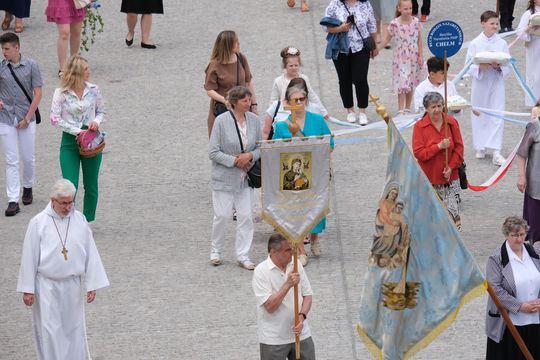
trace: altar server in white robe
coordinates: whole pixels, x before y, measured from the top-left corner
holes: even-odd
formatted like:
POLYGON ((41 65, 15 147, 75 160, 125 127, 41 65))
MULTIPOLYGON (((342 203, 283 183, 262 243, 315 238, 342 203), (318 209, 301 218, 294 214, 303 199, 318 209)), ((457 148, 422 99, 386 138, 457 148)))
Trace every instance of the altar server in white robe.
MULTIPOLYGON (((529 21, 533 13, 536 14, 540 13, 540 0, 529 0, 529 4, 527 9, 521 17, 517 31, 521 40, 525 40, 526 54, 526 82, 536 99, 536 100, 540 99, 540 67, 539 63, 540 55, 540 35, 535 35, 540 33, 540 26, 536 25, 529 25, 529 21)), ((525 100, 526 106, 534 106, 536 102, 526 95, 525 100)))
MULTIPOLYGON (((505 87, 504 78, 510 71, 509 65, 500 65, 495 62, 491 64, 472 64, 467 72, 472 76, 471 106, 504 111, 505 107, 505 87)), ((501 167, 505 160, 501 154, 504 124, 504 120, 484 114, 477 115, 471 113, 473 144, 476 151, 476 158, 480 159, 485 158, 487 150, 493 150, 492 163, 501 167)), ((507 43, 498 35, 499 25, 498 15, 492 11, 486 11, 481 16, 481 24, 483 32, 470 42, 467 53, 466 62, 474 58, 478 52, 509 52, 507 43)))
POLYGON ((85 325, 81 277, 84 276, 86 287, 86 302, 91 303, 95 298, 97 289, 108 286, 109 282, 95 244, 91 230, 84 216, 73 207, 73 199, 76 191, 74 186, 69 180, 61 179, 54 184, 51 194, 51 200, 45 209, 30 220, 25 236, 17 287, 17 291, 23 293, 23 302, 28 306, 33 306, 33 330, 38 360, 83 360, 89 358, 85 325))

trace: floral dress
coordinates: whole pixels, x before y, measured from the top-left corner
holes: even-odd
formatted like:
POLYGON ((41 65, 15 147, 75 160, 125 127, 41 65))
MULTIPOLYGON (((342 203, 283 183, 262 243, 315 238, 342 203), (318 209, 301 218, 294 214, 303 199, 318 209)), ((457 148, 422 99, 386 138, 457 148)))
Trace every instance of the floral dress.
POLYGON ((392 36, 394 45, 393 68, 393 91, 398 94, 407 93, 414 90, 422 79, 422 66, 418 64, 419 49, 418 46, 418 39, 420 27, 420 21, 414 16, 412 20, 409 24, 404 24, 397 18, 391 21, 388 27, 388 33, 392 36))

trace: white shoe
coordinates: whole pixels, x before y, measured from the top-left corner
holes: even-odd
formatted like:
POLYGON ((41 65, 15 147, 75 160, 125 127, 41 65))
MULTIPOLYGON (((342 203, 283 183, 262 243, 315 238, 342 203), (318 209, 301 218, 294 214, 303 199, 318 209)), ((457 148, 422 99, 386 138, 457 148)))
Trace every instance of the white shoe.
POLYGON ((356 116, 357 114, 353 112, 349 113, 348 113, 347 117, 347 121, 350 123, 355 123, 357 120, 357 116, 356 116))
POLYGON ((368 120, 366 114, 362 112, 358 113, 359 120, 359 124, 363 126, 367 125, 368 124, 368 120))
POLYGON ((475 157, 478 159, 484 159, 485 157, 485 150, 478 150, 476 153, 475 157))
POLYGON ((492 163, 497 166, 501 166, 505 163, 506 159, 501 155, 499 151, 495 151, 494 150, 493 155, 492 163))

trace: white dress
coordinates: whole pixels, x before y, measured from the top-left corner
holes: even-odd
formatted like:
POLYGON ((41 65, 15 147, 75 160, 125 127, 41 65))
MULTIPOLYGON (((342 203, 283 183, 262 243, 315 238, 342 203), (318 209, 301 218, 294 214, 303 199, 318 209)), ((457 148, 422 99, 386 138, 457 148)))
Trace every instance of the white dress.
POLYGON ((17 287, 17 292, 34 294, 33 315, 33 332, 36 344, 37 360, 83 360, 88 358, 84 312, 84 302, 86 298, 81 290, 81 276, 85 275, 86 291, 96 290, 108 286, 109 283, 89 226, 83 214, 73 209, 66 217, 62 218, 55 212, 49 202, 48 206, 29 222, 24 242, 17 287), (69 220, 69 230, 65 246, 68 251, 66 261, 62 252, 62 245, 53 218, 63 239, 66 233, 69 220))
MULTIPOLYGON (((523 30, 529 25, 529 19, 532 15, 529 9, 522 14, 517 30, 520 38, 525 41, 526 53, 526 83, 532 91, 537 101, 540 97, 540 68, 539 64, 540 54, 540 36, 526 33, 523 30)), ((534 106, 535 104, 527 94, 525 97, 525 102, 526 106, 534 106)), ((540 13, 540 6, 535 6, 535 13, 540 13)))
MULTIPOLYGON (((471 106, 476 107, 480 107, 504 111, 505 107, 505 89, 504 78, 510 71, 509 65, 500 66, 502 71, 498 71, 492 68, 484 71, 479 71, 479 65, 474 64, 469 67, 468 73, 472 76, 471 106)), ((488 149, 501 150, 503 137, 504 121, 500 119, 483 114, 477 116, 471 113, 471 117, 474 148, 478 151, 488 149)), ((509 52, 507 43, 496 34, 489 38, 483 33, 471 41, 467 52, 466 63, 478 53, 483 51, 502 52, 510 53, 509 52)))

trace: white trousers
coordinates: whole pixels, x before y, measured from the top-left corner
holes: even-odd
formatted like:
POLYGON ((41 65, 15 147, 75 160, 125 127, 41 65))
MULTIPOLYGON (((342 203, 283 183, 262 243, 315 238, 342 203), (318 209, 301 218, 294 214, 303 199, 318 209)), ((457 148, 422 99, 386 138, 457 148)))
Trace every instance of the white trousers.
POLYGON ((220 258, 220 254, 224 248, 225 240, 228 224, 232 221, 233 213, 233 208, 236 209, 237 224, 235 245, 237 260, 242 261, 249 260, 249 252, 253 238, 254 230, 252 215, 252 202, 253 192, 251 188, 247 187, 238 192, 212 191, 214 214, 211 239, 212 241, 211 254, 210 259, 220 258))
POLYGON ((31 122, 27 128, 23 129, 18 129, 12 126, 0 122, 0 137, 5 157, 6 169, 6 189, 8 202, 18 202, 20 197, 20 185, 19 158, 21 158, 23 165, 23 187, 28 188, 33 188, 35 177, 35 136, 36 126, 35 122, 31 122))

